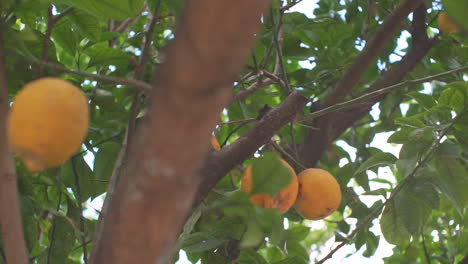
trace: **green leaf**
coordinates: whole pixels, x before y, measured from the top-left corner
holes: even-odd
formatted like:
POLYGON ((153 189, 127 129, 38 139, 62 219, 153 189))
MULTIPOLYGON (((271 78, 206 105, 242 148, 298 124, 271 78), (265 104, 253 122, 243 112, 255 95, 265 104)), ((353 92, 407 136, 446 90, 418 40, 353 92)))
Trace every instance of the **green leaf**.
POLYGON ((242 264, 268 264, 266 261, 260 254, 253 250, 242 250, 240 255, 237 261, 237 263, 242 264))
POLYGON ((36 206, 33 200, 29 196, 20 195, 20 204, 23 224, 24 226, 24 230, 27 246, 30 251, 38 242, 37 238, 38 232, 37 225, 36 227, 37 219, 36 212, 38 208, 36 206))
MULTIPOLYGON (((201 259, 201 263, 206 264, 227 263, 228 263, 228 261, 226 257, 216 252, 204 252, 202 255, 201 259)), ((177 261, 176 263, 178 263, 177 261)))
POLYGON ((88 165, 84 160, 82 156, 79 155, 74 157, 70 160, 65 163, 62 167, 62 176, 64 180, 65 185, 72 188, 73 192, 75 196, 80 202, 84 202, 88 199, 92 197, 93 198, 97 196, 96 189, 97 189, 96 185, 97 183, 95 180, 94 175, 88 165))
POLYGON ((440 104, 446 105, 450 107, 456 111, 460 112, 464 110, 468 104, 468 82, 454 82, 446 85, 447 89, 440 95, 439 100, 440 104))
POLYGON ((388 191, 386 191, 388 190, 384 188, 381 188, 377 189, 365 192, 360 195, 373 195, 386 197, 388 191))
POLYGON ((280 260, 284 259, 285 255, 281 249, 277 246, 270 246, 272 247, 267 247, 266 252, 266 257, 269 263, 273 262, 282 261, 280 260))
POLYGON ((407 185, 394 198, 395 210, 398 216, 408 232, 414 235, 419 234, 425 222, 429 216, 431 212, 431 207, 426 204, 411 188, 412 187, 407 185))
POLYGON ((416 92, 412 92, 408 94, 410 96, 415 100, 422 106, 426 109, 429 109, 436 105, 436 101, 435 101, 433 96, 431 95, 416 92))
POLYGON ((142 9, 144 4, 144 0, 134 0, 130 1, 126 0, 82 0, 78 1, 72 0, 56 0, 55 2, 58 4, 66 4, 73 7, 83 10, 93 15, 102 19, 125 19, 131 17, 137 16, 142 9))
POLYGON ((273 197, 282 189, 287 186, 291 182, 292 178, 291 172, 280 160, 275 154, 267 153, 259 159, 254 160, 252 167, 252 177, 253 185, 252 189, 251 194, 260 193, 265 193, 273 197))
POLYGON ((413 129, 403 128, 400 130, 395 132, 388 138, 387 142, 390 143, 403 144, 407 142, 410 134, 412 130, 413 129))
POLYGON ((381 218, 380 221, 381 230, 384 237, 388 243, 396 245, 405 244, 403 243, 409 242, 411 236, 406 228, 404 223, 401 217, 395 208, 393 201, 386 205, 381 218))
POLYGON ((286 244, 286 249, 288 253, 288 256, 296 256, 298 261, 295 263, 300 264, 305 264, 309 263, 309 254, 307 250, 301 243, 297 242, 290 242, 286 244))
POLYGON ((252 248, 257 246, 263 242, 265 236, 261 227, 255 218, 250 218, 247 225, 247 229, 242 238, 240 245, 241 248, 252 248))
POLYGON ((180 246, 183 250, 189 253, 200 252, 201 252, 216 248, 222 244, 223 240, 220 239, 215 237, 208 233, 200 232, 196 232, 187 236, 182 242, 180 246))
POLYGON ((97 66, 120 65, 128 65, 129 54, 122 50, 113 48, 109 48, 107 43, 101 42, 85 50, 86 54, 90 57, 89 67, 97 66))
POLYGON ((272 263, 275 264, 293 264, 304 263, 304 260, 301 258, 297 256, 291 256, 279 261, 272 263))
POLYGON ((60 19, 56 24, 52 33, 52 37, 54 40, 54 42, 64 49, 69 55, 74 56, 77 51, 77 47, 80 39, 76 32, 71 31, 72 23, 67 19, 60 19))
POLYGON ((70 222, 63 217, 55 216, 54 222, 54 226, 49 233, 50 249, 50 253, 45 254, 44 255, 44 261, 39 263, 62 264, 68 262, 68 256, 73 248, 75 243, 75 231, 70 222), (49 259, 49 254, 51 255, 49 259))
POLYGON ((396 166, 399 172, 403 179, 409 175, 413 172, 416 165, 416 159, 400 159, 396 162, 396 166))
POLYGON ((299 242, 303 240, 308 236, 310 232, 310 228, 306 226, 300 225, 297 224, 297 225, 290 226, 290 228, 286 230, 286 232, 285 237, 286 241, 294 241, 299 242))
POLYGON ((436 156, 433 162, 438 172, 436 180, 436 185, 440 190, 452 203, 460 214, 463 215, 463 209, 468 206, 468 175, 466 170, 464 166, 456 159, 451 157, 443 156, 436 156))
POLYGON ((415 129, 410 133, 409 134, 408 139, 412 141, 426 141, 432 142, 435 138, 436 136, 434 132, 434 127, 429 126, 425 126, 425 127, 415 129))
POLYGON ((420 128, 425 126, 424 122, 414 117, 400 117, 395 119, 395 124, 412 128, 420 128))
POLYGON ((395 163, 397 159, 393 154, 385 152, 379 152, 372 156, 361 164, 354 174, 355 175, 359 173, 363 172, 370 168, 375 167, 385 166, 394 164, 395 163))
POLYGON ((66 16, 66 18, 73 22, 76 27, 82 34, 84 36, 94 41, 95 42, 99 41, 102 31, 99 26, 99 20, 95 16, 91 15, 84 11, 80 9, 73 9, 71 13, 66 16))
POLYGON ((461 25, 466 29, 468 29, 468 19, 466 15, 468 11, 468 2, 464 0, 442 0, 443 5, 447 12, 455 21, 461 25))
POLYGON ((94 195, 99 195, 104 192, 109 181, 111 177, 116 159, 120 150, 120 144, 113 142, 107 142, 99 146, 99 149, 95 157, 94 162, 94 175, 96 184, 100 187, 96 189, 96 194, 94 195))
POLYGON ((372 232, 368 232, 368 234, 366 244, 366 249, 363 253, 363 256, 368 257, 370 257, 374 255, 378 248, 379 244, 379 236, 374 235, 372 232))

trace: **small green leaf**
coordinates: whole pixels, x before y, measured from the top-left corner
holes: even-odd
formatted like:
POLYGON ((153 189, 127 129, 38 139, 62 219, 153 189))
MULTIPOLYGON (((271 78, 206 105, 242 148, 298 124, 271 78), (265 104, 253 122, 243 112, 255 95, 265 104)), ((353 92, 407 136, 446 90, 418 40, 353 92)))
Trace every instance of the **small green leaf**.
POLYGON ((265 235, 264 234, 261 228, 261 227, 255 218, 250 218, 247 225, 247 229, 242 238, 240 245, 241 248, 252 248, 257 246, 261 244, 264 240, 265 235))
POLYGON ((406 228, 407 231, 414 235, 420 233, 422 227, 429 216, 431 212, 431 207, 426 203, 412 190, 410 185, 406 185, 394 199, 395 209, 397 214, 406 228))
POLYGON ((366 249, 363 253, 363 256, 368 257, 369 257, 373 256, 378 248, 379 244, 379 236, 374 235, 372 232, 368 232, 368 234, 366 244, 366 249))
POLYGON ((181 245, 180 245, 183 250, 190 253, 206 251, 212 249, 216 248, 222 244, 223 240, 220 239, 215 237, 208 233, 200 232, 196 232, 189 235, 182 241, 181 245))
POLYGON ((362 194, 360 195, 370 195, 381 196, 386 197, 387 193, 387 189, 383 188, 378 188, 380 189, 377 189, 365 192, 362 194))
POLYGON ((420 128, 425 126, 424 122, 414 117, 400 117, 395 119, 395 124, 412 128, 420 128))
POLYGON ((44 261, 39 263, 62 264, 68 262, 68 256, 73 248, 75 243, 75 231, 68 220, 63 217, 55 216, 54 226, 49 233, 49 241, 53 241, 50 245, 50 253, 44 255, 44 261))
POLYGON ((396 210, 393 202, 389 202, 386 206, 383 212, 380 222, 381 230, 384 237, 390 244, 398 245, 403 244, 409 241, 411 236, 404 224, 400 216, 396 210))
POLYGON ((65 163, 62 167, 62 176, 67 187, 71 187, 76 198, 78 200, 81 202, 85 202, 89 198, 97 196, 96 189, 96 182, 92 171, 84 160, 82 156, 78 155, 80 156, 75 156, 65 163))
POLYGON ((297 242, 290 242, 286 244, 286 249, 288 253, 288 256, 295 256, 298 258, 296 263, 299 264, 305 264, 309 263, 309 254, 307 250, 301 243, 297 242))
POLYGON ((387 142, 390 143, 403 144, 407 142, 408 140, 409 134, 410 134, 412 130, 407 128, 403 128, 400 130, 395 132, 388 138, 387 142))
POLYGON ((56 0, 55 2, 58 4, 65 4, 84 10, 89 13, 97 17, 104 19, 125 19, 131 17, 137 16, 142 9, 144 5, 144 0, 134 0, 130 1, 126 0, 101 0, 97 1, 93 0, 82 0, 78 1, 72 0, 56 0))
POLYGON ((102 32, 99 27, 99 20, 95 16, 91 15, 84 11, 80 9, 73 9, 71 13, 66 16, 67 19, 71 20, 76 27, 82 34, 84 36, 90 39, 95 42, 99 41, 100 36, 102 32))
POLYGON ((90 57, 89 67, 97 66, 120 65, 128 65, 129 54, 119 49, 109 48, 107 43, 101 42, 85 50, 86 54, 90 57))
POLYGON ((279 261, 272 263, 275 264, 295 264, 304 263, 304 260, 297 256, 291 256, 279 261))
POLYGON ((468 175, 466 170, 464 166, 456 159, 451 157, 443 156, 437 156, 433 161, 438 172, 436 180, 436 185, 440 190, 452 203, 460 214, 463 215, 462 211, 468 204, 468 175))
POLYGON ((114 142, 107 142, 99 146, 99 149, 95 157, 94 162, 94 173, 96 184, 100 188, 96 188, 96 195, 99 195, 105 191, 109 180, 112 174, 115 162, 117 158, 118 154, 120 150, 120 145, 114 142))
POLYGON ((306 226, 300 225, 297 224, 297 225, 290 226, 290 228, 286 230, 286 234, 285 237, 286 241, 294 241, 299 242, 303 240, 308 236, 310 232, 310 228, 306 226))
POLYGON ((363 162, 353 175, 363 172, 370 168, 378 166, 384 166, 391 165, 395 163, 397 159, 393 154, 385 152, 380 152, 372 156, 367 160, 363 162))
POLYGON ((408 139, 412 141, 428 141, 432 142, 436 136, 434 132, 434 127, 429 126, 425 126, 425 127, 415 129, 408 135, 408 139))
POLYGON ((292 178, 291 172, 280 160, 275 154, 270 153, 266 153, 263 157, 255 160, 252 165, 252 177, 253 185, 252 189, 251 194, 260 193, 265 193, 273 197, 282 189, 287 186, 291 182, 292 178))
POLYGON ((266 248, 266 257, 269 263, 274 262, 281 261, 283 258, 284 260, 285 255, 281 249, 277 246, 271 246, 266 248))
POLYGON ((422 106, 426 109, 430 109, 432 107, 436 105, 436 101, 435 101, 433 96, 431 95, 416 92, 412 92, 408 94, 410 96, 415 100, 422 106))
POLYGON ((457 112, 460 112, 464 110, 468 104, 468 82, 454 82, 447 85, 447 89, 440 95, 439 100, 440 104, 446 105, 450 107, 457 112))
POLYGON ((396 162, 396 166, 400 174, 403 178, 408 176, 409 175, 413 172, 416 165, 416 159, 400 159, 396 162))
POLYGON ((267 264, 266 260, 258 253, 256 251, 252 250, 242 250, 240 255, 236 262, 236 263, 243 264, 267 264))

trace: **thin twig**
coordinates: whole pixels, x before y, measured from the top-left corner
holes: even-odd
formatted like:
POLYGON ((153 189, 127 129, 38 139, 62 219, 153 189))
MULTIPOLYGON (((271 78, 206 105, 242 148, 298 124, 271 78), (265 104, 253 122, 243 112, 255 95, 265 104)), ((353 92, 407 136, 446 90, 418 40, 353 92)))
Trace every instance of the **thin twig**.
POLYGON ((283 53, 282 49, 283 43, 283 31, 282 20, 283 12, 280 11, 279 15, 278 16, 278 20, 276 24, 274 22, 273 10, 270 18, 272 19, 272 23, 276 25, 275 31, 273 35, 274 46, 275 46, 277 56, 276 58, 278 67, 275 66, 275 70, 274 74, 277 74, 276 70, 279 69, 284 84, 284 88, 288 94, 291 90, 288 79, 283 60, 283 53))
MULTIPOLYGON (((50 264, 51 257, 52 251, 53 246, 55 241, 56 223, 56 217, 54 217, 52 221, 51 240, 49 244, 48 250, 47 253, 47 264, 50 264)), ((58 172, 57 175, 57 180, 58 178, 57 186, 59 194, 58 199, 57 208, 56 206, 56 211, 59 212, 61 203, 62 201, 61 180, 61 176, 58 172)), ((61 170, 56 170, 59 171, 61 170)))
POLYGON ((228 105, 230 105, 235 102, 247 97, 256 91, 264 87, 275 83, 275 81, 271 79, 268 79, 264 80, 258 80, 248 87, 242 90, 233 96, 231 100, 229 101, 228 105))
POLYGON ((81 242, 83 250, 83 259, 85 264, 88 264, 88 257, 86 243, 86 235, 84 222, 83 209, 82 203, 83 203, 81 190, 79 182, 79 175, 77 174, 75 160, 76 155, 71 161, 75 182, 76 192, 77 190, 76 197, 78 202, 79 216, 79 220, 80 230, 82 234, 81 237, 81 242))
POLYGON ((370 99, 389 92, 395 90, 399 88, 418 84, 432 81, 442 77, 457 73, 466 71, 468 70, 468 66, 464 66, 456 69, 434 75, 418 79, 405 81, 403 82, 370 92, 361 96, 342 103, 336 104, 325 108, 321 110, 317 111, 305 116, 299 120, 300 122, 304 121, 311 122, 316 118, 332 112, 335 112, 361 104, 366 103, 370 99))
POLYGON ((270 143, 274 148, 282 154, 288 157, 288 158, 294 162, 299 166, 304 169, 307 169, 307 167, 300 162, 300 161, 296 159, 290 154, 286 151, 278 144, 274 141, 272 140, 270 143))
POLYGON ((246 118, 248 119, 235 120, 227 122, 223 122, 219 124, 220 126, 225 125, 233 124, 238 123, 243 123, 252 122, 257 120, 257 118, 246 118))
POLYGON ((148 55, 151 45, 152 40, 154 35, 155 29, 156 24, 159 20, 157 16, 158 15, 161 3, 161 0, 158 0, 155 7, 153 14, 149 14, 147 15, 149 16, 151 15, 151 20, 150 20, 148 29, 145 35, 145 40, 143 44, 141 49, 142 51, 137 68, 136 69, 134 78, 138 80, 141 80, 145 70, 147 60, 149 56, 148 55))
POLYGON ((80 76, 94 80, 98 80, 110 82, 117 84, 126 85, 141 89, 145 91, 149 91, 153 88, 150 84, 137 80, 131 79, 112 77, 103 75, 99 75, 85 72, 77 71, 68 69, 64 67, 54 63, 41 61, 37 59, 30 57, 24 56, 15 52, 11 54, 18 58, 22 59, 31 63, 36 64, 56 70, 63 73, 66 73, 80 76))
POLYGON ((295 1, 294 1, 280 8, 282 12, 288 11, 291 8, 301 2, 303 1, 301 0, 297 0, 295 1))
POLYGON ((55 16, 53 14, 53 6, 50 6, 47 11, 48 22, 47 23, 47 28, 45 33, 41 60, 45 62, 48 61, 48 54, 51 41, 51 35, 54 27, 59 20, 71 12, 73 9, 72 7, 68 8, 61 13, 55 16))
POLYGON ((426 245, 425 236, 423 231, 421 231, 422 243, 422 245, 425 257, 428 264, 431 264, 431 258, 426 245))

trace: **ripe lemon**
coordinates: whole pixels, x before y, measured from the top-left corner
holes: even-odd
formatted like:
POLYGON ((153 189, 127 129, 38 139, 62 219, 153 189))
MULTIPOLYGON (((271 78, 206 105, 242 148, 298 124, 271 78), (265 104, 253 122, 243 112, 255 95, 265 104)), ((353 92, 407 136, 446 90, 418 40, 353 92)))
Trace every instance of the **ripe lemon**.
MULTIPOLYGON (((293 205, 296 199, 298 192, 298 180, 296 174, 294 170, 288 163, 283 160, 280 161, 291 171, 293 177, 291 183, 279 192, 277 193, 275 197, 272 197, 267 194, 254 194, 249 197, 252 203, 258 206, 271 209, 279 209, 279 212, 282 214, 288 211, 293 205)), ((252 165, 249 165, 245 170, 242 179, 242 190, 248 193, 251 193, 253 183, 252 178, 252 165)))
POLYGON ((51 167, 60 165, 72 156, 80 147, 87 133, 89 120, 89 113, 87 99, 82 91, 67 81, 55 78, 42 78, 26 84, 16 96, 14 103, 9 114, 8 135, 13 149, 30 171, 35 172, 51 167))
POLYGON ((458 27, 448 15, 446 12, 441 12, 443 13, 440 13, 437 19, 439 29, 444 33, 449 35, 455 31, 458 30, 458 27))
POLYGON ((339 185, 335 178, 328 172, 321 169, 311 168, 303 171, 298 175, 299 191, 295 204, 296 209, 304 218, 314 220, 325 218, 336 210, 339 206, 341 202, 341 190, 339 185))
POLYGON ((211 143, 212 147, 216 150, 220 150, 221 148, 219 143, 217 139, 215 138, 217 137, 212 136, 211 139, 211 143))

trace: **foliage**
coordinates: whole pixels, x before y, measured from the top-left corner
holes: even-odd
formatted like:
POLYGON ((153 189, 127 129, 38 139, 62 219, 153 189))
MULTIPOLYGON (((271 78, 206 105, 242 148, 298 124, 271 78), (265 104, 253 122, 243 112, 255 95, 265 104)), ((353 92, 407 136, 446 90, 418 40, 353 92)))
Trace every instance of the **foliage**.
MULTIPOLYGON (((340 208, 322 223, 323 228, 311 228, 311 221, 305 220, 293 210, 281 216, 277 211, 254 207, 245 193, 239 190, 242 171, 252 160, 247 160, 224 177, 194 211, 187 221, 177 243, 177 248, 184 250, 192 263, 309 263, 311 255, 324 257, 331 249, 325 243, 330 240, 351 245, 357 250, 365 247, 364 256, 372 257, 381 243, 381 235, 368 229, 374 225, 380 228, 384 239, 395 246, 391 257, 385 258, 385 263, 456 263, 468 254, 468 112, 468 84, 464 73, 452 73, 428 82, 398 88, 381 99, 372 111, 356 122, 327 147, 316 166, 331 172, 338 180, 344 195, 340 208), (387 143, 402 147, 398 155, 369 145, 382 132, 392 133, 387 143), (392 175, 382 176, 382 168, 390 168, 392 175)), ((30 174, 20 161, 16 161, 23 218, 30 257, 37 263, 82 263, 82 257, 89 254, 99 210, 84 202, 99 199, 105 192, 125 134, 135 93, 134 87, 119 83, 116 78, 140 79, 150 83, 154 72, 165 59, 165 47, 174 36, 176 21, 182 10, 182 1, 166 0, 128 1, 8 0, 2 2, 0 26, 6 42, 6 68, 11 99, 25 83, 43 76, 58 76, 71 82, 85 91, 90 103, 90 128, 82 150, 60 167, 30 174), (157 20, 143 73, 138 77, 138 64, 149 29, 152 12, 157 20)), ((285 11, 281 7, 296 2, 288 0, 281 4, 274 0, 270 15, 265 18, 253 53, 235 85, 234 94, 266 77, 261 72, 271 72, 283 81, 264 86, 244 99, 232 103, 220 115, 221 123, 214 133, 223 146, 231 144, 252 127, 252 123, 227 123, 257 117, 263 106, 276 107, 288 96, 288 89, 298 91, 318 103, 325 99, 391 11, 398 7, 398 1, 343 1, 319 0, 311 18, 300 12, 285 11), (277 62, 278 47, 281 51, 282 64, 277 62), (284 35, 278 39, 279 24, 284 35)), ((425 77, 468 65, 467 39, 459 35, 442 36, 416 67, 405 75, 406 80, 425 77)), ((347 99, 356 98, 397 63, 410 50, 401 43, 410 43, 414 39, 407 31, 413 25, 407 17, 400 31, 395 34, 373 61, 347 99)), ((277 145, 266 145, 257 151, 256 156, 275 151, 280 155, 306 139, 311 124, 298 121, 285 125, 273 138, 277 145)), ((440 1, 427 1, 430 5, 427 10, 427 31, 431 38, 437 35, 436 17, 442 7, 440 1)), ((444 0, 448 12, 466 26, 466 0, 444 0)), ((275 193, 280 187, 267 183, 263 186, 254 186, 255 190, 275 193)), ((138 118, 145 114, 144 104, 140 104, 138 118)), ((307 116, 313 107, 306 107, 301 115, 307 116)), ((259 170, 268 171, 263 162, 259 162, 259 170)), ((286 173, 278 173, 280 183, 288 182, 280 177, 286 173)))

